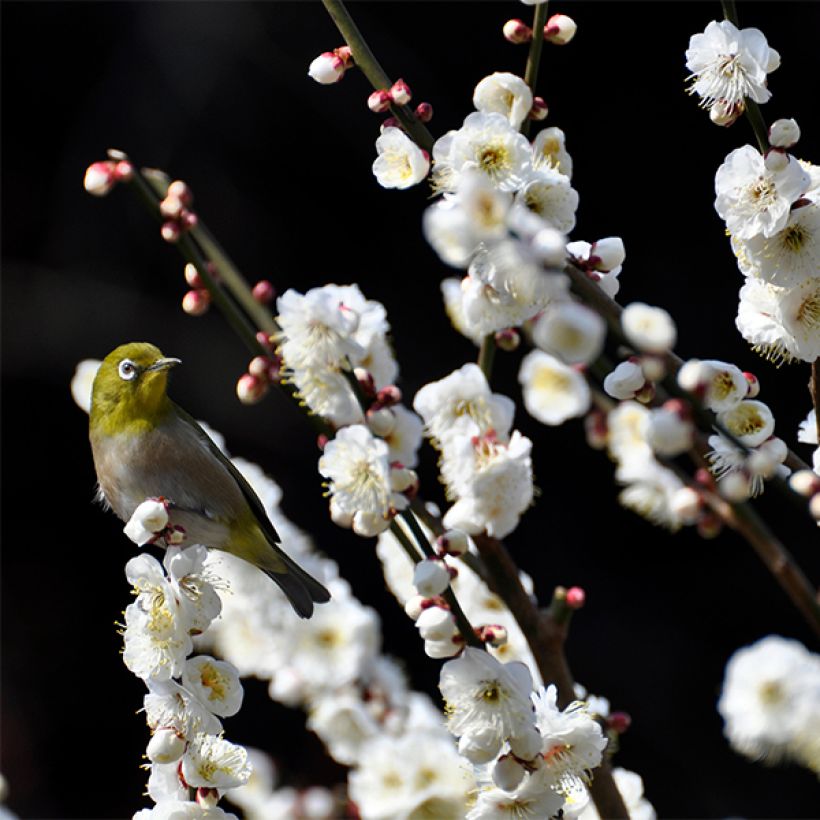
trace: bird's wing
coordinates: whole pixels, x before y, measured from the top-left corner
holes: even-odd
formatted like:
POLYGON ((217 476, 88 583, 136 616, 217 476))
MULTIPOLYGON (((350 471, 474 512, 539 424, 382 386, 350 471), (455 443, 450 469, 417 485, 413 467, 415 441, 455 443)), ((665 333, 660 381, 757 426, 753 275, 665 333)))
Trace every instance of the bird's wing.
POLYGON ((281 544, 281 539, 270 520, 266 511, 261 501, 251 486, 241 473, 219 448, 206 432, 193 417, 176 404, 177 412, 181 420, 190 425, 204 445, 210 452, 227 470, 235 481, 254 514, 257 522, 271 544, 281 544))

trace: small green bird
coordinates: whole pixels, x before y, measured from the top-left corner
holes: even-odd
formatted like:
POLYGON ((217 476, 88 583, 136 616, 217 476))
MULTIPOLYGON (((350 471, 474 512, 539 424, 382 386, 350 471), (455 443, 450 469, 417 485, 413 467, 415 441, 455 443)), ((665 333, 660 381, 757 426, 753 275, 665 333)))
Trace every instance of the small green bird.
POLYGON ((90 438, 101 500, 124 521, 128 521, 138 505, 148 498, 163 497, 169 501, 172 522, 185 528, 186 541, 229 552, 259 567, 281 587, 296 612, 305 619, 311 616, 315 604, 329 601, 330 593, 283 552, 277 544, 281 541, 254 490, 193 418, 167 396, 168 371, 181 360, 165 357, 157 347, 148 343, 129 343, 116 348, 103 361, 94 380, 90 416, 90 438))

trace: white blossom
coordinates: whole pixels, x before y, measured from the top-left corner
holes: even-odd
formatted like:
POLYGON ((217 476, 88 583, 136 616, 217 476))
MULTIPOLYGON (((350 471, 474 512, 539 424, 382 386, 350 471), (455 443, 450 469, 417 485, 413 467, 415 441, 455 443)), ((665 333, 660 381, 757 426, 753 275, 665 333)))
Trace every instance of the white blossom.
POLYGON ((749 389, 749 384, 741 370, 732 364, 716 360, 703 360, 691 359, 684 363, 678 374, 678 382, 684 389, 701 394, 704 405, 717 414, 729 409, 746 397, 749 389))
POLYGON ((376 142, 377 157, 372 166, 373 173, 380 185, 386 188, 406 189, 421 182, 429 173, 430 161, 424 151, 399 128, 386 127, 376 142))
POLYGON ((163 501, 155 499, 146 499, 137 506, 123 529, 128 538, 138 546, 142 546, 150 542, 163 532, 169 521, 169 517, 166 505, 163 501))
POLYGON ((589 308, 574 301, 559 301, 551 304, 534 322, 531 330, 533 341, 539 348, 557 357, 567 364, 589 364, 598 356, 603 348, 606 331, 606 324, 599 314, 589 308))
POLYGON ((241 707, 243 696, 243 691, 236 667, 225 661, 219 661, 205 654, 187 659, 182 675, 182 684, 215 714, 221 717, 228 717, 237 713, 241 707))
MULTIPOLYGON (((625 257, 622 240, 619 246, 623 252, 621 256, 621 261, 613 267, 607 267, 611 259, 599 260, 594 253, 596 243, 590 243, 583 241, 575 241, 567 244, 566 251, 578 266, 582 268, 593 281, 612 299, 616 296, 620 288, 619 276, 622 269, 622 262, 625 257)), ((616 240, 620 238, 612 237, 607 239, 616 240)), ((608 252, 607 257, 612 256, 608 252)))
POLYGON ((678 412, 668 408, 661 407, 652 409, 647 419, 647 426, 645 434, 646 440, 655 453, 663 457, 674 457, 686 451, 693 445, 694 427, 690 420, 682 417, 678 412))
POLYGON ((718 415, 718 422, 742 443, 750 447, 760 445, 774 433, 774 418, 768 406, 758 400, 745 400, 718 415))
POLYGON ((805 420, 800 423, 797 436, 798 441, 809 444, 818 445, 818 436, 816 420, 816 410, 812 408, 809 412, 805 420))
POLYGON ((216 735, 197 734, 189 743, 182 760, 181 771, 187 783, 192 786, 222 789, 234 788, 247 782, 251 772, 247 752, 243 747, 232 743, 216 735))
POLYGON ((462 280, 454 278, 447 278, 441 281, 441 288, 445 311, 454 329, 473 342, 476 346, 480 345, 484 337, 479 328, 472 327, 465 316, 463 301, 463 292, 461 284, 462 280))
POLYGON ((378 736, 382 729, 377 719, 367 708, 359 692, 339 689, 324 697, 318 698, 309 711, 307 726, 319 736, 334 759, 340 763, 347 765, 355 765, 360 760, 363 745, 369 740, 378 736))
POLYGON ((556 170, 544 169, 535 172, 527 179, 516 194, 516 201, 524 205, 562 233, 569 234, 574 229, 576 220, 575 214, 579 203, 579 195, 571 185, 568 177, 556 170))
POLYGON ((525 81, 519 77, 507 72, 497 72, 482 79, 476 86, 473 96, 473 103, 477 111, 488 113, 498 113, 504 116, 513 128, 518 129, 529 114, 533 103, 533 98, 531 90, 525 81))
POLYGON ((223 729, 220 721, 194 694, 173 680, 147 680, 149 692, 144 696, 143 705, 148 726, 153 730, 168 728, 172 729, 179 735, 187 738, 199 733, 218 734, 223 729))
POLYGON ((533 350, 522 360, 519 375, 525 405, 529 413, 544 424, 559 425, 569 419, 584 415, 590 407, 591 395, 587 381, 581 373, 552 356, 540 350, 533 350))
POLYGON ((163 564, 167 571, 169 580, 180 608, 192 632, 203 632, 220 613, 222 606, 221 600, 214 586, 218 581, 205 567, 207 549, 201 545, 192 545, 182 549, 177 546, 168 547, 163 560, 163 564))
POLYGON ((402 405, 396 405, 391 408, 396 422, 390 432, 383 436, 383 440, 387 443, 389 450, 388 456, 391 463, 399 462, 405 467, 413 468, 418 464, 418 450, 421 444, 423 436, 423 423, 417 415, 402 405))
POLYGON ((771 237, 786 227, 789 218, 791 206, 806 193, 810 183, 810 178, 797 161, 791 157, 783 169, 775 171, 768 169, 762 155, 753 146, 745 145, 730 152, 716 173, 715 182, 716 197, 715 208, 726 223, 728 231, 740 239, 747 240, 761 233, 766 237, 771 237))
POLYGON ((619 400, 631 399, 644 385, 646 381, 642 368, 637 362, 628 360, 618 364, 615 369, 606 376, 603 383, 604 391, 610 396, 619 400))
POLYGON ((554 126, 542 129, 536 136, 532 145, 532 165, 535 170, 552 169, 556 170, 568 178, 572 177, 573 165, 572 160, 566 149, 564 132, 559 128, 554 126))
POLYGON ((621 315, 621 325, 627 340, 641 352, 662 353, 669 351, 675 344, 677 333, 674 322, 668 312, 661 308, 650 306, 640 302, 633 302, 626 306, 621 315))
POLYGON ((71 381, 71 391, 73 399, 78 406, 87 413, 90 412, 93 382, 95 378, 101 362, 95 359, 87 359, 78 363, 71 381))
POLYGON ((542 820, 556 816, 564 804, 564 797, 554 791, 524 782, 524 787, 513 794, 509 794, 497 788, 489 787, 479 792, 474 806, 466 816, 466 820, 542 820))

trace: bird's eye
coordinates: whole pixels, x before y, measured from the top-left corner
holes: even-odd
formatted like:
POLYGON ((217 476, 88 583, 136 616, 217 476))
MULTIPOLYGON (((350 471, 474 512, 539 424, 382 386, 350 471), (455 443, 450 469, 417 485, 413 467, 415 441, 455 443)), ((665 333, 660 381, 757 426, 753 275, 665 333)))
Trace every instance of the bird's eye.
POLYGON ((125 359, 120 362, 118 370, 120 377, 124 380, 128 381, 132 380, 137 376, 138 370, 137 365, 129 359, 125 359))

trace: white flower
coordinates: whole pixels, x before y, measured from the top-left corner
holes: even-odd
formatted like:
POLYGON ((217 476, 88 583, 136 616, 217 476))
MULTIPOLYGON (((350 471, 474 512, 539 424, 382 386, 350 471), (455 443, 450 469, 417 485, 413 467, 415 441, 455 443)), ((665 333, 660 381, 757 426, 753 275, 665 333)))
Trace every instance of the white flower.
POLYGON ((677 411, 664 407, 651 409, 647 422, 645 437, 647 442, 655 453, 663 457, 674 457, 686 451, 693 445, 694 428, 692 423, 689 419, 683 418, 677 411))
POLYGON ((447 566, 443 560, 437 559, 428 559, 419 562, 415 567, 414 576, 414 585, 418 593, 427 599, 440 595, 449 587, 450 577, 447 566))
POLYGON ((730 152, 716 173, 715 184, 716 195, 715 208, 726 223, 728 231, 740 239, 747 240, 760 233, 770 238, 786 227, 792 204, 802 197, 809 187, 810 177, 792 156, 782 170, 773 171, 766 167, 763 156, 752 146, 746 145, 730 152))
POLYGON ((426 434, 439 443, 447 442, 457 432, 462 418, 474 422, 481 433, 493 430, 500 441, 506 441, 512 426, 515 404, 511 399, 500 394, 492 393, 486 378, 477 364, 468 363, 444 378, 423 386, 416 394, 413 401, 414 410, 424 419, 426 434))
POLYGON ((787 362, 797 359, 812 363, 820 354, 820 276, 815 276, 792 288, 779 288, 750 277, 740 291, 740 300, 736 325, 743 336, 755 350, 776 363, 787 362))
POLYGON ((742 271, 746 275, 752 275, 770 284, 785 287, 792 287, 816 275, 820 268, 820 207, 815 202, 791 210, 785 227, 771 237, 759 234, 747 240, 733 240, 732 245, 742 271))
POLYGON ((171 585, 180 608, 189 624, 192 631, 202 633, 221 612, 222 602, 213 585, 219 580, 204 568, 208 550, 200 545, 191 545, 184 549, 174 546, 168 548, 163 560, 171 585))
POLYGON ((612 397, 621 400, 631 399, 644 385, 646 381, 642 368, 637 362, 627 360, 618 364, 615 369, 606 376, 603 383, 604 391, 612 397))
MULTIPOLYGON (((746 497, 755 497, 764 490, 764 480, 779 472, 778 465, 784 461, 788 451, 781 439, 769 438, 757 447, 751 449, 749 455, 723 436, 714 435, 709 437, 708 444, 712 449, 706 454, 712 472, 720 481, 736 473, 741 473, 746 483, 746 497), (762 469, 754 469, 756 465, 762 465, 762 469)), ((732 489, 732 484, 725 484, 724 489, 732 489)))
POLYGON ((729 409, 743 399, 748 394, 749 384, 741 370, 732 364, 716 360, 700 360, 692 359, 683 364, 678 374, 678 383, 686 390, 702 394, 703 403, 716 414, 729 409))
POLYGON ((664 467, 651 456, 646 443, 636 442, 633 451, 621 451, 626 456, 620 461, 616 476, 618 481, 626 485, 617 498, 624 507, 640 515, 656 526, 663 526, 674 533, 685 523, 679 502, 680 492, 685 486, 672 471, 664 467))
POLYGON ((533 350, 522 360, 519 375, 525 405, 529 413, 544 424, 559 425, 568 419, 577 417, 586 413, 590 405, 590 391, 586 380, 581 373, 552 356, 540 350, 533 350))
POLYGON ((182 761, 181 772, 187 783, 192 786, 222 789, 230 789, 244 784, 249 779, 251 772, 247 751, 242 747, 215 735, 200 733, 191 740, 182 761))
POLYGON ((338 690, 320 698, 310 709, 307 726, 321 738, 334 760, 346 765, 356 765, 359 761, 363 745, 369 740, 379 735, 382 731, 378 721, 368 710, 359 693, 351 691, 338 690))
POLYGON ((404 508, 408 503, 405 497, 391 491, 388 445, 382 440, 375 438, 365 425, 353 425, 339 430, 334 439, 327 443, 323 454, 319 460, 319 472, 328 479, 332 505, 338 513, 351 516, 354 530, 363 534, 373 534, 387 528, 395 511, 404 508))
POLYGON ((598 357, 603 347, 606 331, 606 324, 598 313, 574 301, 553 302, 535 321, 532 327, 533 342, 544 351, 554 355, 567 364, 588 364, 598 357))
POLYGON ((392 409, 396 422, 390 432, 382 437, 389 447, 389 459, 391 463, 399 462, 405 467, 415 467, 418 462, 418 452, 423 436, 423 423, 417 415, 402 405, 395 405, 392 409))
POLYGON ((530 785, 525 781, 525 785, 512 795, 497 788, 491 787, 483 789, 479 792, 474 806, 466 816, 466 820, 542 820, 558 816, 564 802, 563 796, 548 788, 539 787, 534 784, 530 785))
POLYGON ((90 411, 93 382, 101 362, 95 359, 86 359, 77 364, 74 375, 71 382, 71 391, 73 399, 78 406, 87 413, 90 411))
POLYGON ((557 789, 569 796, 580 787, 578 781, 589 782, 592 770, 600 764, 607 741, 598 723, 589 712, 583 702, 574 701, 562 711, 557 708, 557 688, 553 685, 532 694, 536 725, 542 737, 542 752, 546 766, 557 783, 557 789))
POLYGON ((461 129, 450 132, 438 140, 434 146, 434 185, 439 190, 452 191, 458 187, 460 175, 467 170, 477 170, 485 174, 498 189, 505 191, 513 191, 520 187, 530 168, 530 143, 508 121, 502 114, 475 112, 467 116, 461 129))
POLYGON ((814 445, 818 445, 818 437, 816 419, 816 412, 814 408, 809 412, 805 420, 800 423, 797 438, 800 442, 814 445))
POLYGON ((802 745, 802 735, 808 727, 817 726, 820 715, 820 658, 806 650, 799 642, 771 635, 750 646, 737 651, 728 662, 718 708, 725 722, 724 733, 735 750, 753 759, 768 758, 774 761, 793 753, 792 744, 802 745))
POLYGON ((504 116, 513 128, 518 129, 531 110, 533 102, 532 92, 526 82, 518 76, 505 72, 497 72, 482 79, 475 88, 473 98, 473 103, 477 111, 488 113, 498 113, 504 116))
POLYGON ((627 340, 641 352, 662 353, 669 351, 674 345, 676 340, 676 328, 674 322, 668 312, 661 308, 650 306, 640 302, 633 302, 625 307, 621 315, 621 325, 627 340))
POLYGON ((206 655, 189 658, 186 662, 182 677, 182 683, 204 703, 210 711, 221 717, 228 717, 237 713, 240 709, 243 698, 243 691, 236 668, 226 661, 220 661, 206 655))
POLYGON ((532 145, 532 167, 537 170, 556 170, 571 179, 573 167, 572 160, 565 147, 565 134, 559 127, 548 127, 540 131, 536 136, 532 145))
POLYGON ((586 272, 587 276, 597 283, 600 288, 612 299, 619 292, 620 284, 618 277, 622 269, 622 263, 625 258, 625 251, 622 240, 617 237, 609 237, 599 242, 605 243, 606 254, 600 258, 595 251, 598 243, 590 243, 583 241, 575 241, 567 244, 566 250, 577 266, 586 272))
POLYGON ((516 201, 524 205, 561 232, 567 234, 575 228, 575 213, 578 207, 579 195, 571 185, 568 177, 556 170, 544 169, 533 173, 525 182, 516 195, 516 201))
POLYGON ((372 168, 374 175, 381 186, 387 188, 406 189, 422 181, 429 172, 430 162, 424 151, 399 128, 386 127, 376 142, 377 156, 372 168))
POLYGON ((146 749, 146 757, 153 762, 162 764, 175 762, 181 757, 185 749, 185 740, 179 736, 173 728, 161 728, 154 732, 146 749))
POLYGON ((146 682, 150 691, 144 696, 143 704, 147 723, 152 730, 167 728, 172 729, 181 736, 187 738, 201 732, 217 735, 222 729, 220 721, 189 691, 173 680, 150 680, 146 682))
POLYGON ((167 508, 164 502, 154 499, 147 499, 138 505, 123 529, 128 538, 138 546, 142 546, 156 538, 168 525, 169 519, 167 508))
POLYGON ((607 441, 609 453, 612 458, 620 463, 635 459, 642 460, 651 455, 651 449, 646 440, 647 419, 650 412, 648 408, 634 401, 624 401, 612 409, 607 416, 608 437, 607 441))
POLYGON ((768 406, 758 400, 745 400, 718 415, 718 422, 742 443, 750 447, 754 447, 766 441, 774 432, 774 418, 768 406))
POLYGON ((441 281, 441 288, 445 311, 454 329, 473 342, 476 346, 480 345, 484 337, 479 328, 472 327, 467 320, 464 310, 463 301, 463 292, 461 284, 462 280, 454 278, 447 278, 441 281))
POLYGON ((775 70, 780 64, 779 54, 768 46, 765 36, 756 28, 737 29, 734 24, 727 20, 710 22, 704 32, 692 36, 686 54, 686 66, 692 72, 690 93, 697 93, 701 98, 703 107, 711 107, 718 102, 731 106, 742 106, 747 96, 758 103, 766 103, 771 95, 766 86, 767 74, 775 70))
POLYGON ((486 531, 492 537, 503 538, 516 528, 521 514, 530 506, 534 495, 531 456, 532 441, 514 430, 508 445, 500 444, 492 435, 465 437, 456 443, 462 452, 455 454, 454 461, 465 468, 456 475, 447 475, 443 469, 442 474, 449 486, 460 497, 445 515, 443 521, 445 527, 459 529, 473 535, 486 531))
MULTIPOLYGON (((439 686, 446 703, 449 730, 462 739, 487 733, 482 739, 484 750, 489 754, 493 748, 497 754, 505 740, 524 732, 533 726, 533 715, 530 699, 532 679, 529 669, 522 663, 501 664, 483 650, 467 647, 459 658, 449 661, 442 667, 439 686)), ((473 761, 481 756, 472 751, 466 755, 473 761)))

